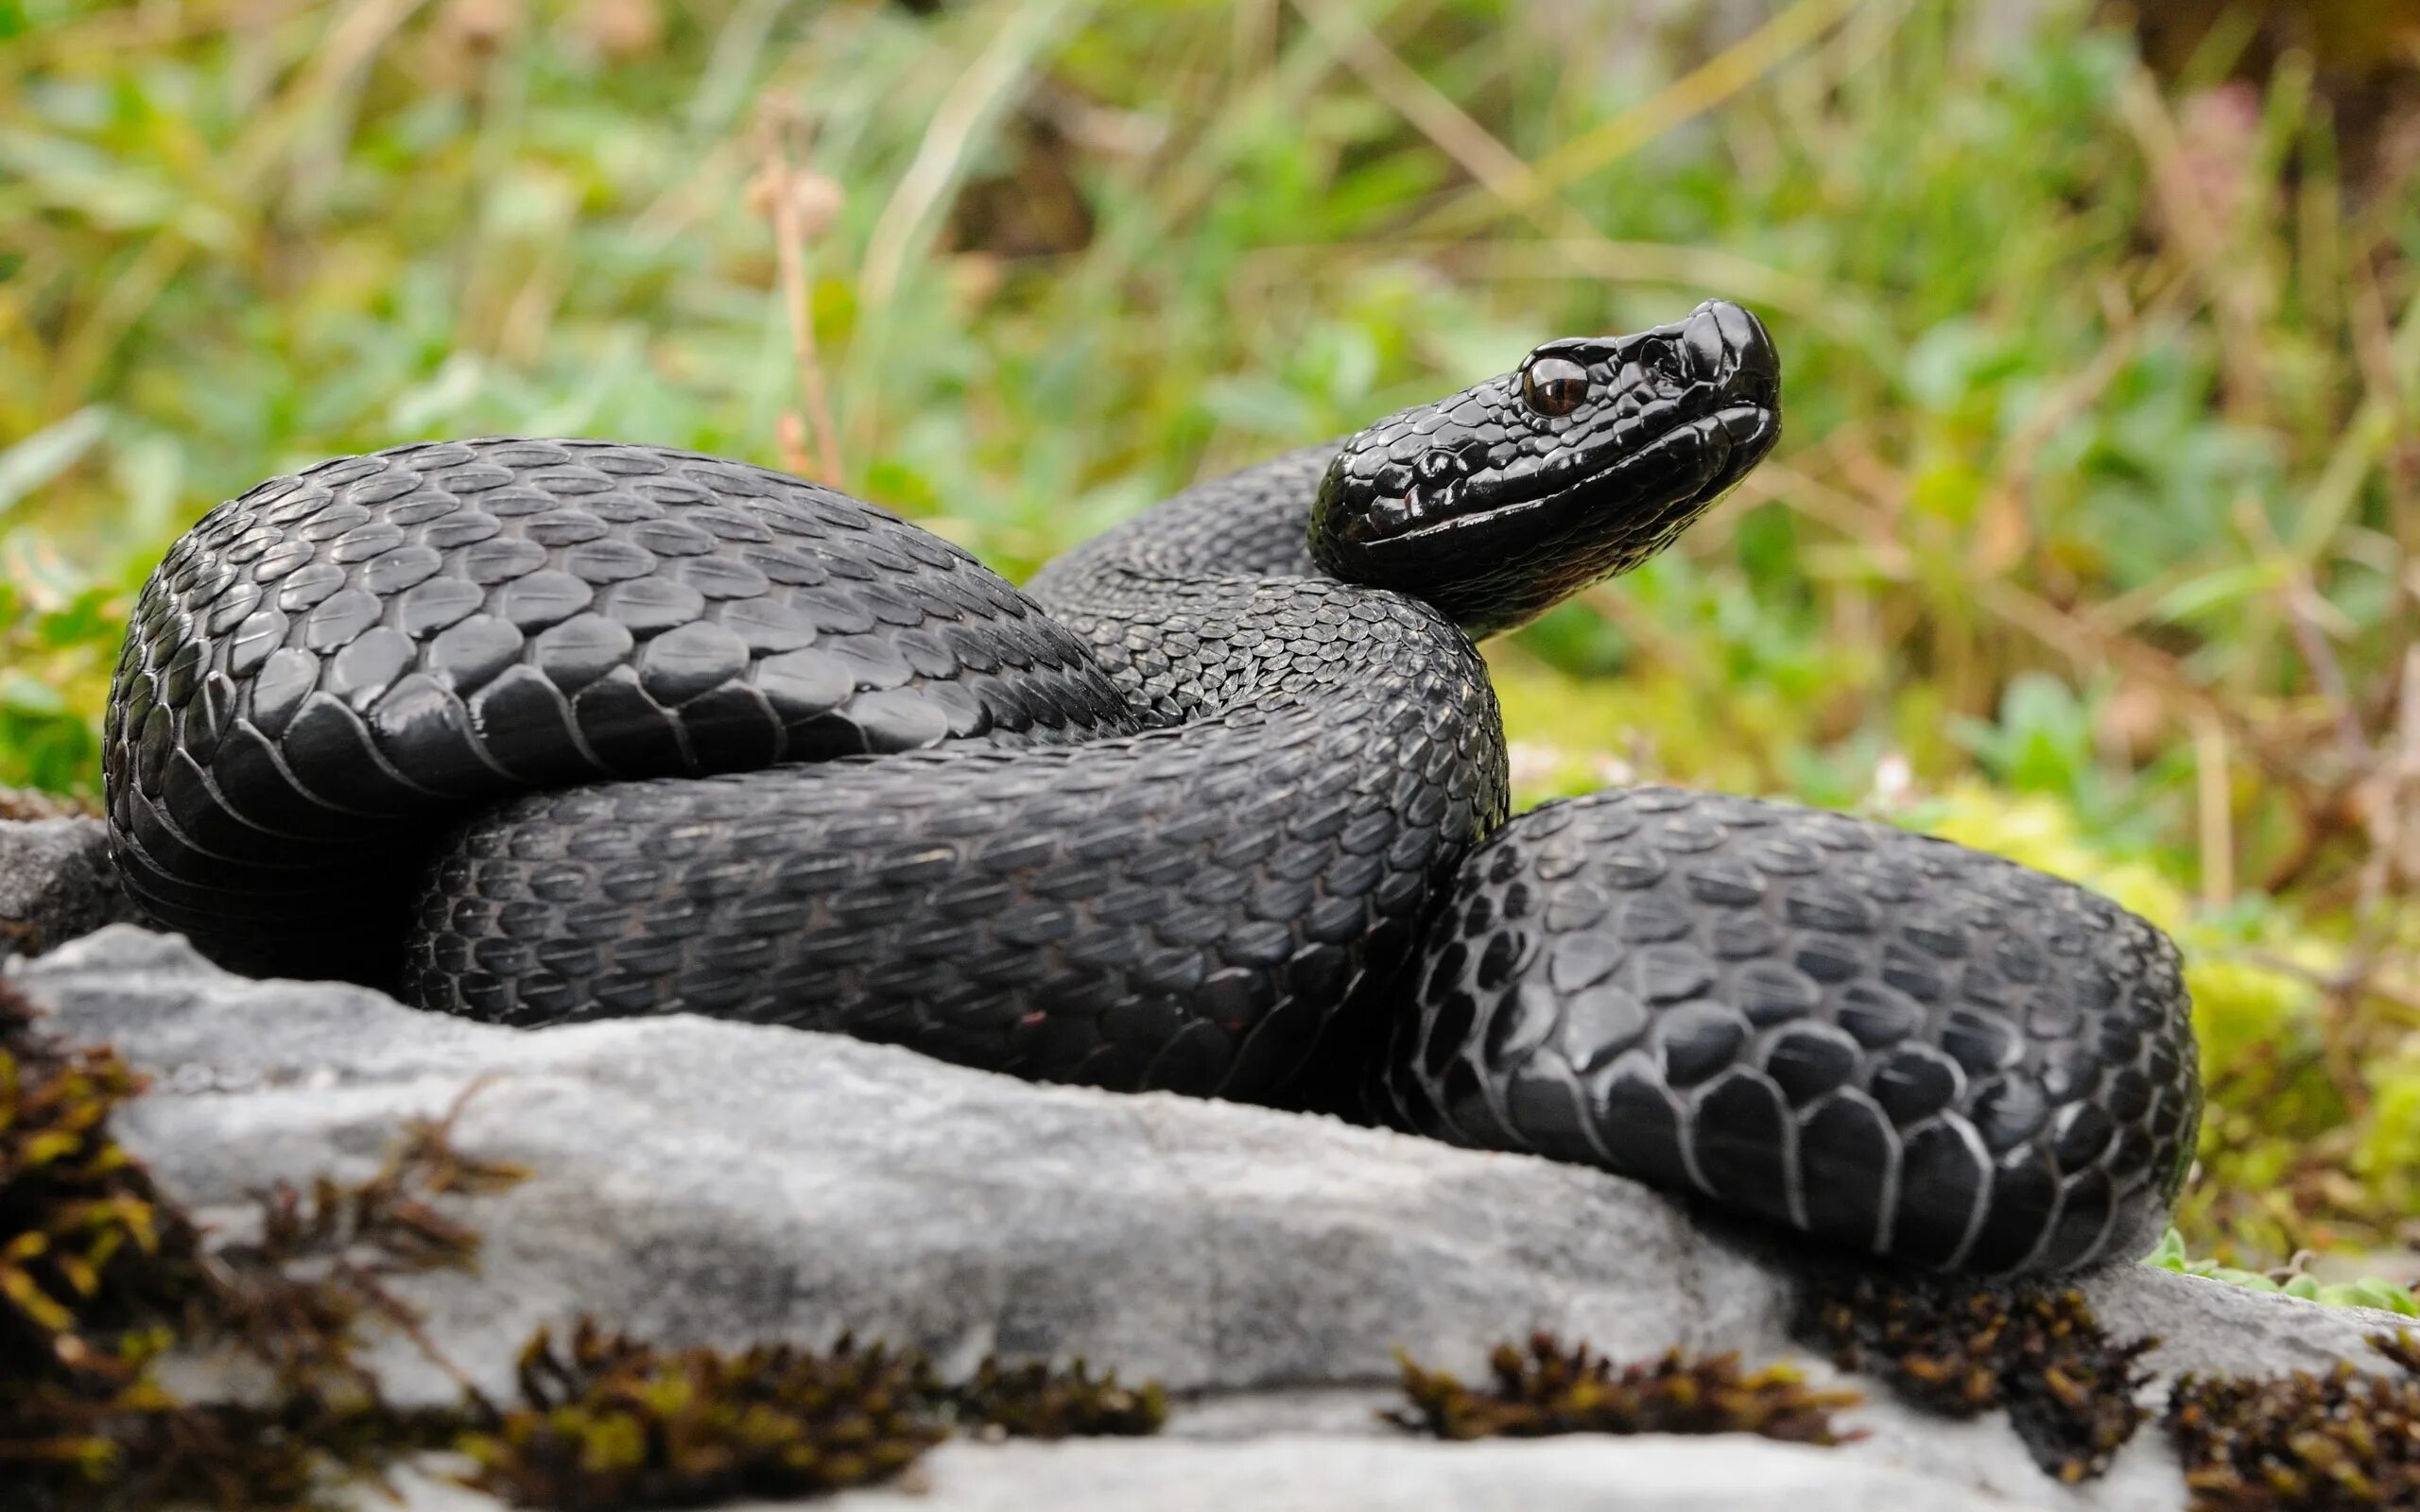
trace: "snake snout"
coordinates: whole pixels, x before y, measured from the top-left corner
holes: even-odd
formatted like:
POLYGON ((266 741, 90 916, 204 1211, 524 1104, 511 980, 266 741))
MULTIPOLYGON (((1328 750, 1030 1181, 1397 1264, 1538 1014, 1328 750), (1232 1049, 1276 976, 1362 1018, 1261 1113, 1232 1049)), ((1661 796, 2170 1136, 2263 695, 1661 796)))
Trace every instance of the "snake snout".
POLYGON ((1726 301, 1710 300, 1701 304, 1684 323, 1681 345, 1687 356, 1692 376, 1700 381, 1721 383, 1732 395, 1761 402, 1769 400, 1778 387, 1780 360, 1770 335, 1758 319, 1745 308, 1726 301))
POLYGON ((1689 377, 1701 382, 1720 379, 1723 374, 1729 353, 1729 346, 1710 301, 1694 312, 1685 324, 1681 344, 1687 360, 1689 377))

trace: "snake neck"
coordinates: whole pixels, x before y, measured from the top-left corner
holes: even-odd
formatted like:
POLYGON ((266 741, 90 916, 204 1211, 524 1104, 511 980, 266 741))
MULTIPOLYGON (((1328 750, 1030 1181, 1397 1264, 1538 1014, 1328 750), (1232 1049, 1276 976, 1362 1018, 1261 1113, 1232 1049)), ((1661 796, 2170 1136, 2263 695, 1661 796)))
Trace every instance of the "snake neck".
POLYGON ((1340 582, 1316 566, 1305 542, 1311 507, 1338 443, 1329 442, 1288 453, 1253 468, 1196 486, 1055 559, 1027 586, 1029 593, 1084 644, 1150 726, 1168 727, 1253 712, 1276 716, 1312 689, 1335 691, 1392 671, 1426 675, 1474 691, 1454 700, 1483 725, 1482 743, 1501 746, 1495 708, 1481 663, 1466 637, 1430 606, 1392 593, 1340 582))
POLYGON ((1082 603, 1098 592, 1125 596, 1126 585, 1140 579, 1176 580, 1212 576, 1323 576, 1307 546, 1308 524, 1320 484, 1341 443, 1333 440, 1287 453, 1256 466, 1189 488, 1131 520, 1080 544, 1042 568, 1028 589, 1046 603, 1082 603))

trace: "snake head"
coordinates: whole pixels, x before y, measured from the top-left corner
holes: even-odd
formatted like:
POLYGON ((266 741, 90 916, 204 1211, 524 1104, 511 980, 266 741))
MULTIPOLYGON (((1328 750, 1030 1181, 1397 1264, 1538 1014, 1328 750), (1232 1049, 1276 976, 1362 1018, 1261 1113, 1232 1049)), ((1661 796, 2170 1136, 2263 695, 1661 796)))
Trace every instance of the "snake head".
POLYGON ((1631 568, 1662 549, 1765 456, 1779 433, 1779 363, 1770 336, 1756 318, 1737 304, 1709 300, 1684 320, 1625 336, 1556 339, 1535 348, 1517 370, 1380 421, 1346 440, 1324 476, 1313 512, 1308 543, 1317 562, 1335 576, 1406 593, 1433 604, 1476 638, 1518 627, 1583 587, 1631 568))

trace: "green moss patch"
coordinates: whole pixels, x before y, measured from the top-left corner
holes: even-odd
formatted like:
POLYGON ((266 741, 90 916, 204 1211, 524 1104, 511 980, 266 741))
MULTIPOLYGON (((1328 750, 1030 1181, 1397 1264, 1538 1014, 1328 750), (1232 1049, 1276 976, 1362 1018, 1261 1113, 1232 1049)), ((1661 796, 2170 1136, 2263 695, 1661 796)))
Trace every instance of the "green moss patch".
POLYGON ((842 1339, 826 1352, 763 1345, 734 1354, 707 1349, 662 1349, 581 1320, 562 1348, 543 1330, 525 1349, 518 1371, 521 1401, 459 1441, 476 1466, 467 1483, 519 1505, 576 1512, 614 1508, 696 1506, 743 1497, 773 1498, 817 1494, 890 1479, 960 1426, 990 1436, 1050 1436, 1153 1434, 1167 1418, 1166 1394, 1155 1383, 1129 1388, 1078 1362, 1063 1368, 1040 1362, 1008 1365, 988 1357, 966 1383, 943 1383, 922 1355, 842 1339))
POLYGON ((846 1338, 825 1354, 776 1346, 728 1355, 710 1349, 661 1350, 582 1321, 561 1350, 544 1330, 526 1348, 518 1369, 523 1402, 461 1445, 477 1465, 469 1484, 524 1506, 573 1509, 696 1505, 745 1496, 780 1497, 812 1494, 890 1478, 946 1435, 925 1410, 921 1362, 879 1348, 861 1349, 846 1338))
POLYGON ((1449 1373, 1428 1370, 1399 1355, 1407 1408, 1383 1415, 1398 1426, 1458 1441, 1494 1436, 1531 1437, 1581 1433, 1699 1435, 1744 1433, 1792 1442, 1830 1446, 1862 1435, 1835 1428, 1831 1415, 1860 1401, 1856 1392, 1812 1388, 1797 1371, 1784 1366, 1744 1372, 1736 1353, 1691 1357, 1675 1349, 1655 1361, 1618 1366, 1581 1343, 1566 1347, 1551 1333, 1537 1332, 1524 1348, 1502 1343, 1491 1354, 1489 1386, 1468 1387, 1449 1373))

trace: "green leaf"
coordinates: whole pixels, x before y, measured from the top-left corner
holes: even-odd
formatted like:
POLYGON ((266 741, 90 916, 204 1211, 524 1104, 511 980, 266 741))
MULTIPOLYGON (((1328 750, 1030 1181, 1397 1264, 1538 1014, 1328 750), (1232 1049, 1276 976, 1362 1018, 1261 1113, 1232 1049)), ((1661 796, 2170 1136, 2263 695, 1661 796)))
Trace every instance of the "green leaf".
POLYGON ((11 672, 0 678, 0 707, 15 713, 46 715, 64 713, 67 708, 64 699, 57 690, 22 672, 11 672))
POLYGON ((103 405, 91 404, 28 436, 0 453, 0 514, 4 514, 22 499, 52 481, 84 455, 106 431, 110 411, 103 405))

